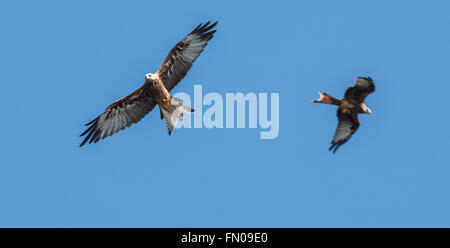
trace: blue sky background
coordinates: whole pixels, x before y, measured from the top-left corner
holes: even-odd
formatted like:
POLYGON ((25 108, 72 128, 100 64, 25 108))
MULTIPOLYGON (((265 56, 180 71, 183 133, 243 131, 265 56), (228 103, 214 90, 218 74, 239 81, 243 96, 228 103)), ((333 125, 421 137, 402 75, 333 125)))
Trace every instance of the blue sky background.
POLYGON ((448 157, 450 116, 448 92, 450 88, 450 18, 448 1, 317 1, 260 3, 240 1, 216 3, 209 1, 1 1, 0 6, 0 92, 2 96, 0 159, 0 227, 450 227, 450 165, 448 157), (194 84, 203 84, 203 92, 280 92, 280 134, 276 140, 259 140, 259 129, 177 129, 170 138, 156 110, 138 124, 96 144, 78 148, 84 124, 97 116, 112 102, 139 87, 143 82, 145 73, 156 71, 171 48, 198 24, 209 19, 219 20, 218 32, 185 79, 172 91, 192 94, 194 84), (374 114, 360 116, 362 125, 354 137, 334 155, 327 150, 337 124, 334 107, 311 103, 321 90, 340 98, 359 75, 374 78, 378 90, 365 101, 374 114))

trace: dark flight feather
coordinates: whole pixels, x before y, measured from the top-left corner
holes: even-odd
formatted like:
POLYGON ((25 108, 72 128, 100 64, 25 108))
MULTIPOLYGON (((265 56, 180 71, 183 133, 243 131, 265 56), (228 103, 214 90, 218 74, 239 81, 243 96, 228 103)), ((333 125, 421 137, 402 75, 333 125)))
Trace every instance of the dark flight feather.
POLYGON ((338 108, 337 112, 338 122, 338 126, 335 132, 334 138, 333 139, 331 143, 333 144, 329 147, 330 152, 332 149, 334 154, 335 153, 339 147, 348 141, 359 127, 360 123, 358 119, 358 114, 353 112, 345 113, 342 112, 343 108, 338 108))
POLYGON ((145 88, 148 87, 145 83, 142 87, 125 97, 118 100, 112 104, 100 115, 92 121, 86 124, 86 126, 90 126, 79 136, 81 137, 87 134, 80 147, 89 141, 89 143, 95 143, 124 129, 139 121, 154 108, 156 103, 149 95, 145 88))
POLYGON ((191 67, 207 45, 209 40, 211 40, 216 30, 211 30, 216 26, 218 22, 216 22, 210 25, 210 20, 206 23, 198 26, 181 41, 174 46, 157 72, 157 73, 163 82, 166 88, 169 92, 184 78, 191 67))
POLYGON ((344 96, 344 100, 354 100, 360 103, 364 102, 365 99, 367 95, 375 91, 375 86, 373 80, 369 77, 358 77, 356 82, 354 86, 348 88, 345 93, 344 96))

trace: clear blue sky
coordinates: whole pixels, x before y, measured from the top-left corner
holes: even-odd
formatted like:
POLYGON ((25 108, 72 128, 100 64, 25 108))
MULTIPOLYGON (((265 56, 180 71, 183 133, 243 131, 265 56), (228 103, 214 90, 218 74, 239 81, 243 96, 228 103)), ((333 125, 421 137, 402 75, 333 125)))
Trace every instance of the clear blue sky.
POLYGON ((1 1, 0 6, 0 90, 2 97, 0 160, 0 227, 450 227, 450 165, 448 155, 450 144, 450 101, 448 94, 450 87, 450 4, 446 1, 317 1, 264 3, 193 1, 75 1, 1 1), (157 110, 152 112, 136 125, 96 144, 78 148, 84 124, 97 116, 112 102, 139 87, 144 82, 144 73, 155 72, 173 45, 200 23, 210 19, 219 21, 217 33, 188 75, 173 91, 192 93, 194 84, 203 84, 203 92, 280 92, 280 133, 276 140, 260 140, 258 129, 176 129, 170 138, 157 110), (311 103, 321 90, 340 98, 358 75, 374 78, 378 90, 365 101, 374 114, 360 116, 362 125, 354 137, 334 155, 327 151, 337 123, 334 107, 311 103))

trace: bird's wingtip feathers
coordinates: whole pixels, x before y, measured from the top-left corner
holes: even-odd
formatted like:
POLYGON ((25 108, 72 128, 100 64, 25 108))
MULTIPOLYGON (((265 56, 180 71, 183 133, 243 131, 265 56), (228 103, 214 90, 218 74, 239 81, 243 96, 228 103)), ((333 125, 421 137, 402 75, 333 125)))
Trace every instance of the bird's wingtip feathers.
POLYGON ((332 151, 333 154, 336 153, 336 152, 340 146, 341 144, 336 143, 332 143, 332 144, 328 150, 331 151, 332 151))
POLYGON ((210 32, 207 31, 209 31, 215 27, 218 23, 218 21, 215 22, 211 24, 211 22, 210 20, 204 24, 202 23, 201 23, 189 34, 200 33, 207 36, 207 35, 214 34, 216 30, 214 30, 210 32))

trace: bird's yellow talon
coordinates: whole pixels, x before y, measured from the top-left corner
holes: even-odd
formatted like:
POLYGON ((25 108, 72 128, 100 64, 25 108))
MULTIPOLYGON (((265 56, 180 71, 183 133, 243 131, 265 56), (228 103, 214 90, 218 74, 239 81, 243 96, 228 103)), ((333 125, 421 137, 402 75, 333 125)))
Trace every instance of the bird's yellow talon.
POLYGON ((348 114, 351 112, 347 109, 343 109, 342 112, 344 114, 348 114))

